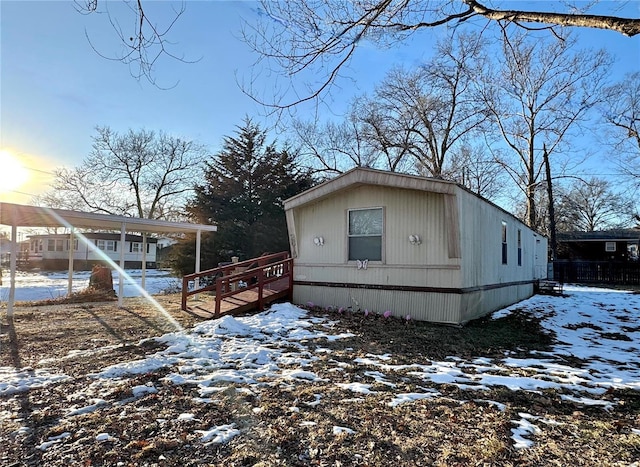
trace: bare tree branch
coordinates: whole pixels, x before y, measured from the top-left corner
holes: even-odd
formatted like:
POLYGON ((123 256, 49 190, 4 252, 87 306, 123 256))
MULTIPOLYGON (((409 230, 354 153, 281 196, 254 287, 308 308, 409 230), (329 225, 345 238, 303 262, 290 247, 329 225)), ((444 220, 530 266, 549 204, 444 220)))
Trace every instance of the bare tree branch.
POLYGON ((146 130, 134 131, 121 135, 106 127, 98 127, 94 140, 92 153, 77 168, 57 170, 52 189, 42 200, 49 206, 78 209, 83 208, 94 212, 156 219, 175 215, 187 201, 185 195, 192 192, 197 176, 200 172, 205 153, 204 148, 197 143, 146 130))
POLYGON ((603 51, 574 51, 575 42, 569 35, 559 42, 550 43, 526 37, 522 34, 510 34, 504 33, 503 40, 504 64, 497 70, 487 70, 482 90, 486 106, 493 115, 503 142, 515 158, 515 162, 510 158, 503 162, 504 167, 518 183, 520 190, 524 193, 528 204, 526 220, 530 226, 537 226, 536 191, 544 168, 541 148, 546 144, 549 155, 558 155, 563 144, 567 142, 569 133, 580 126, 585 118, 587 111, 603 99, 601 91, 611 62, 610 56, 603 51))

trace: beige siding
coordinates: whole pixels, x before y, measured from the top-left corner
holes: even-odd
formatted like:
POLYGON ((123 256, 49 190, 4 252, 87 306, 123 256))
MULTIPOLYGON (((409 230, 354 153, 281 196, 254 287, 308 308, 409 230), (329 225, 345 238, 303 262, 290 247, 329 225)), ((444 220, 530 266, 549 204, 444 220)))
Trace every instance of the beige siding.
POLYGON ((460 212, 462 261, 462 287, 472 287, 502 283, 529 281, 536 277, 535 272, 541 265, 546 263, 546 253, 539 253, 546 250, 546 238, 534 233, 524 224, 500 209, 461 189, 458 198, 460 212), (503 220, 507 226, 507 265, 502 264, 502 237, 501 232, 503 220), (518 266, 518 244, 517 240, 518 230, 521 230, 522 264, 518 266), (537 255, 539 264, 535 264, 537 255))
POLYGON ((530 297, 533 293, 533 284, 524 284, 488 290, 482 290, 462 295, 461 303, 460 322, 466 322, 530 297))
POLYGON ((448 239, 444 211, 444 195, 440 194, 374 186, 361 186, 294 210, 297 252, 296 269, 305 269, 302 273, 309 280, 329 280, 353 281, 367 283, 432 285, 429 281, 433 280, 435 284, 456 287, 459 283, 455 272, 460 263, 458 258, 449 258, 448 239), (367 271, 357 271, 355 262, 347 262, 347 211, 352 208, 382 207, 384 211, 383 262, 370 262, 367 271), (409 241, 409 235, 419 235, 422 244, 412 245, 409 241), (437 266, 432 270, 418 273, 419 268, 426 265, 437 266), (324 246, 316 246, 313 240, 318 237, 324 238, 324 246), (330 269, 320 268, 316 274, 312 270, 327 264, 330 269), (443 271, 443 278, 434 278, 438 271, 443 271))
POLYGON ((397 266, 379 265, 370 266, 365 270, 349 264, 345 265, 303 264, 295 262, 294 280, 301 281, 387 285, 396 285, 418 287, 444 287, 449 288, 456 287, 459 281, 460 269, 456 266, 451 267, 441 266, 397 266))
POLYGON ((295 285, 294 290, 294 303, 305 305, 310 302, 321 307, 352 307, 353 310, 362 312, 366 309, 381 314, 388 310, 396 317, 405 317, 410 314, 411 319, 444 323, 457 323, 461 322, 459 314, 461 295, 453 294, 362 289, 336 288, 295 285))
POLYGON ((464 322, 528 297, 532 294, 532 280, 544 276, 546 269, 546 238, 536 234, 508 213, 452 183, 363 169, 354 170, 286 201, 287 219, 294 262, 294 302, 299 303, 311 302, 326 307, 355 306, 381 312, 391 310, 397 317, 409 314, 415 319, 447 323, 464 322), (382 261, 370 261, 366 269, 358 269, 356 261, 348 261, 347 214, 349 209, 383 208, 384 221, 382 261), (503 221, 507 223, 508 263, 502 265, 502 243, 501 230, 503 221), (521 233, 522 260, 518 265, 518 229, 521 233), (419 235, 420 245, 410 244, 409 235, 419 235), (325 243, 319 247, 313 240, 321 237, 325 243), (368 289, 349 286, 358 284, 374 286, 368 289))

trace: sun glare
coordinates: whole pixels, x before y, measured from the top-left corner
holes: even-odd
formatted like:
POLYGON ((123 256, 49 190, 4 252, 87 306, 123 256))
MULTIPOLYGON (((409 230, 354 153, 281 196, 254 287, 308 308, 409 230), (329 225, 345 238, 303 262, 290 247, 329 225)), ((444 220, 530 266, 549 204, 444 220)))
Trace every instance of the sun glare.
POLYGON ((8 193, 17 190, 29 180, 29 171, 23 166, 18 157, 9 152, 4 150, 0 150, 0 193, 8 193))

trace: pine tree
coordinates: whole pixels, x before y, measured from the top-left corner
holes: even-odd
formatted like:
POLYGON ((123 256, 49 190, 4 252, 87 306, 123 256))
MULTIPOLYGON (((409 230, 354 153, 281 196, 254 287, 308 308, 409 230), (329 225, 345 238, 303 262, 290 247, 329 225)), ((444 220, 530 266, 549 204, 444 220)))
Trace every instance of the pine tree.
MULTIPOLYGON (((204 184, 195 186, 195 196, 187 206, 187 212, 196 222, 217 224, 218 232, 202 237, 202 269, 216 267, 219 261, 229 261, 232 256, 248 259, 269 252, 285 251, 289 249, 288 235, 283 205, 284 200, 312 186, 311 174, 297 166, 295 154, 287 149, 278 150, 275 143, 266 144, 267 132, 247 118, 243 126, 238 128, 234 137, 225 137, 222 150, 205 163, 204 184)), ((181 256, 193 258, 193 242, 189 241, 175 251, 181 256)), ((176 257, 173 264, 174 268, 184 273, 188 263, 176 257)))

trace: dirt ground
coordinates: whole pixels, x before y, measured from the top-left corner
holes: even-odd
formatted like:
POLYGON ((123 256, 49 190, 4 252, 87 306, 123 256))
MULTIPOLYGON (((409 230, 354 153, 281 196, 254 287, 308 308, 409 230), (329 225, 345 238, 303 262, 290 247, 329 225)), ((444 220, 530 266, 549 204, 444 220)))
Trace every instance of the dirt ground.
MULTIPOLYGON (((196 387, 170 385, 159 372, 138 375, 111 389, 112 398, 129 402, 109 405, 83 416, 65 417, 71 398, 85 392, 88 399, 96 382, 90 375, 113 363, 139 359, 160 349, 158 342, 141 340, 176 330, 172 319, 187 329, 203 319, 180 310, 178 295, 156 297, 170 318, 142 299, 126 299, 122 310, 113 302, 84 303, 36 306, 25 304, 16 307, 14 319, 8 321, 5 309, 0 309, 0 366, 31 371, 45 367, 72 377, 65 381, 13 395, 0 396, 0 466, 177 466, 216 465, 235 466, 429 466, 466 466, 470 465, 527 466, 639 466, 640 437, 630 429, 640 425, 640 394, 632 391, 611 391, 610 398, 621 402, 611 411, 564 403, 554 391, 536 393, 503 389, 471 393, 452 385, 437 385, 442 396, 389 408, 384 402, 384 393, 368 396, 354 404, 332 381, 301 385, 265 385, 248 391, 224 391, 216 404, 196 404, 196 387), (243 433, 225 444, 205 445, 177 419, 181 413, 192 413, 202 428, 233 422, 243 433), (552 422, 536 439, 535 447, 515 450, 511 437, 512 421, 521 412, 532 413, 552 422), (159 392, 130 401, 130 386, 152 383, 159 392), (337 436, 330 431, 337 421, 359 428, 356 436, 337 436), (68 436, 61 448, 44 450, 36 447, 57 436, 68 436), (301 401, 313 401, 316 393, 322 393, 324 404, 306 406, 304 411, 290 409, 301 401), (96 433, 117 433, 119 444, 96 441, 96 433), (478 399, 495 401, 506 406, 503 411, 478 399)), ((346 314, 337 326, 355 337, 324 344, 338 355, 344 348, 357 349, 363 357, 370 353, 393 355, 393 364, 450 356, 502 356, 505 350, 517 348, 525 355, 532 349, 546 350, 551 338, 540 332, 536 322, 516 314, 500 323, 473 323, 460 329, 426 324, 371 326, 346 314)), ((397 377, 395 390, 412 389, 410 378, 397 377)), ((330 374, 322 358, 311 369, 321 376, 330 374)))

